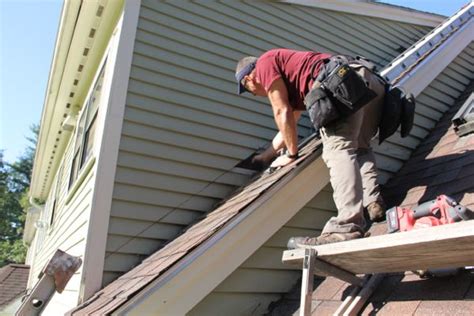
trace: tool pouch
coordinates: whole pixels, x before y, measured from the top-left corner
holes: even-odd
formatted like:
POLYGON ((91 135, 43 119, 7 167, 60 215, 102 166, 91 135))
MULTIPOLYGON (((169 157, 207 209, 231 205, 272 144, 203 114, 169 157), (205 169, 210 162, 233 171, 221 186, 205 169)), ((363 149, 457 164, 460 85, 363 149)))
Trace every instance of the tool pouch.
POLYGON ((307 108, 308 113, 313 124, 316 130, 319 130, 319 128, 323 127, 336 120, 341 116, 339 111, 334 105, 332 98, 325 90, 320 87, 318 88, 313 88, 306 96, 304 102, 307 108))
POLYGON ((349 116, 357 111, 375 97, 376 95, 373 91, 369 89, 364 79, 351 67, 346 63, 341 63, 321 82, 320 88, 313 88, 306 96, 304 102, 310 115, 310 117, 316 129, 323 127, 333 122, 339 118, 349 116))
POLYGON ((400 125, 400 133, 403 138, 409 135, 413 125, 415 109, 415 98, 411 93, 406 94, 403 90, 398 87, 392 87, 387 84, 381 120, 379 124, 379 145, 387 138, 396 132, 396 131, 400 125))
POLYGON ((335 105, 342 116, 347 116, 354 113, 376 96, 376 95, 373 91, 369 89, 364 79, 351 67, 347 64, 342 64, 334 70, 322 84, 322 88, 330 92, 335 100, 335 105))

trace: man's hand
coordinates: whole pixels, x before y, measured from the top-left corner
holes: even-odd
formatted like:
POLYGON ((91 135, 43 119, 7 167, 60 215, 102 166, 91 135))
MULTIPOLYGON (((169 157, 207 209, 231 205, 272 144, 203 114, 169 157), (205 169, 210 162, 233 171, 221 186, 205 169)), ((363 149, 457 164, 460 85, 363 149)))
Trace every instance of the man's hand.
POLYGON ((255 170, 261 171, 265 169, 270 166, 270 163, 278 156, 277 152, 273 147, 271 143, 270 145, 264 152, 254 156, 251 161, 251 163, 254 167, 255 170))
POLYGON ((290 158, 286 155, 281 155, 275 160, 273 162, 270 167, 273 168, 283 167, 289 164, 295 160, 294 158, 290 158))

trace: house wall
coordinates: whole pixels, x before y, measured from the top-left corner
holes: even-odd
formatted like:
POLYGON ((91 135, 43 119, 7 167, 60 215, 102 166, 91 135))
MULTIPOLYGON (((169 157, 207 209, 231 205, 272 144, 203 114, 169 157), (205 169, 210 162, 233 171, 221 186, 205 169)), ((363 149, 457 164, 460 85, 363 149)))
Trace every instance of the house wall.
MULTIPOLYGON (((320 234, 321 230, 328 219, 337 213, 332 197, 332 190, 330 184, 310 202, 276 233, 259 249, 254 253, 236 270, 218 286, 188 314, 193 315, 237 315, 264 314, 267 310, 269 303, 276 300, 291 289, 301 276, 301 269, 294 270, 281 262, 282 253, 286 248, 286 243, 291 236, 312 236, 320 234)), ((414 149, 434 126, 444 112, 448 110, 474 77, 474 66, 471 62, 474 55, 474 44, 472 43, 417 97, 415 124, 411 139, 400 139, 396 141, 411 143, 414 149)), ((398 163, 388 162, 394 172, 398 170, 402 163, 410 157, 411 149, 404 149, 408 152, 405 156, 397 155, 398 149, 394 145, 384 147, 393 157, 386 158, 379 153, 384 148, 379 148, 377 158, 379 162, 385 159, 390 159, 398 163)))
MULTIPOLYGON (((112 65, 107 64, 108 51, 106 51, 95 73, 95 78, 88 89, 87 96, 77 116, 76 124, 62 157, 61 162, 40 216, 40 225, 45 228, 38 228, 28 254, 31 267, 28 288, 32 288, 39 279, 37 277, 54 254, 59 249, 73 256, 77 256, 83 260, 83 264, 70 280, 61 294, 55 292, 42 314, 46 315, 61 315, 77 305, 84 297, 84 289, 88 280, 86 272, 90 272, 91 268, 86 269, 86 251, 96 242, 93 238, 87 243, 88 233, 91 229, 91 220, 92 208, 97 212, 103 211, 92 204, 100 194, 97 189, 98 169, 97 164, 100 142, 104 136, 102 131, 106 122, 104 118, 107 110, 107 100, 104 96, 108 93, 110 84, 110 74, 112 65), (89 138, 88 142, 91 146, 91 154, 83 161, 74 181, 70 183, 74 156, 77 151, 76 143, 82 143, 81 147, 85 148, 83 137, 77 138, 77 131, 82 129, 82 136, 93 130, 80 125, 81 118, 87 110, 87 103, 92 108, 97 109, 97 115, 95 119, 95 132, 89 138), (91 106, 93 102, 97 107, 91 106)), ((102 229, 102 235, 106 234, 106 229, 102 229)), ((64 129, 61 133, 68 133, 64 129)), ((83 156, 82 151, 79 156, 83 156)))
MULTIPOLYGON (((236 95, 234 72, 236 61, 246 55, 259 55, 264 51, 278 46, 304 50, 317 50, 356 55, 365 55, 380 66, 384 65, 427 32, 429 28, 390 21, 287 4, 266 2, 200 2, 178 1, 168 2, 144 0, 140 12, 116 172, 107 244, 103 284, 108 283, 137 264, 209 210, 219 201, 248 180, 252 174, 233 167, 257 148, 266 145, 276 132, 271 110, 265 98, 236 95)), ((305 115, 299 125, 300 137, 310 134, 310 122, 305 115)))
MULTIPOLYGON (((54 220, 51 226, 37 229, 33 243, 29 250, 29 255, 32 259, 28 288, 32 288, 37 283, 39 274, 57 250, 60 249, 71 255, 83 258, 85 247, 91 199, 95 174, 93 170, 89 171, 80 185, 72 195, 68 193, 68 187, 73 148, 73 136, 66 150, 62 163, 54 179, 54 184, 50 192, 40 219, 43 223, 50 223, 55 192, 58 185, 59 187, 54 215, 54 220)), ((62 294, 55 293, 42 314, 47 315, 61 315, 78 302, 82 271, 82 267, 73 275, 62 294)))

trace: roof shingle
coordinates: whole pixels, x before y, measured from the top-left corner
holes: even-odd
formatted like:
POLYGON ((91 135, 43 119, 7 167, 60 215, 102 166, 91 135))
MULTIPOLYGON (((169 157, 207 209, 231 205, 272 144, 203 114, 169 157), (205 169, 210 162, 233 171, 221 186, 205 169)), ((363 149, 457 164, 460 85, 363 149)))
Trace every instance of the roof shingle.
POLYGON ((291 164, 276 172, 270 173, 262 173, 247 185, 242 188, 231 197, 222 203, 198 222, 187 229, 183 234, 172 241, 146 259, 139 265, 108 285, 85 302, 69 312, 70 315, 82 315, 96 313, 106 314, 115 310, 142 289, 158 278, 166 271, 176 264, 213 235, 259 198, 263 196, 271 187, 283 179, 297 169, 319 156, 320 141, 313 137, 306 142, 304 147, 300 149, 300 158, 291 164))
POLYGON ((452 107, 441 119, 433 130, 415 151, 410 159, 401 169, 396 176, 385 185, 384 196, 389 205, 397 205, 405 207, 412 207, 422 202, 434 199, 437 195, 444 194, 452 197, 462 204, 468 207, 474 207, 474 188, 471 180, 474 175, 474 133, 460 138, 455 133, 450 120, 474 90, 474 84, 471 82, 452 107))
POLYGON ((6 305, 12 301, 25 293, 28 280, 29 272, 29 266, 20 264, 10 264, 5 266, 0 269, 0 308, 6 305))

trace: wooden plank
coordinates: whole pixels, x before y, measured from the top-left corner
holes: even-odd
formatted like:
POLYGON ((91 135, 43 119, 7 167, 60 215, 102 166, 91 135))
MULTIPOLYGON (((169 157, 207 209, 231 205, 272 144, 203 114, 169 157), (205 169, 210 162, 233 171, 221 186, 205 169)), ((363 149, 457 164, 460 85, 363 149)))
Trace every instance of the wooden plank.
MULTIPOLYGON (((318 253, 318 258, 355 274, 410 271, 414 270, 469 266, 474 264, 474 221, 466 221, 447 225, 414 230, 407 232, 384 235, 314 247, 318 253)), ((286 250, 283 255, 283 262, 300 265, 304 257, 304 249, 286 250)))

